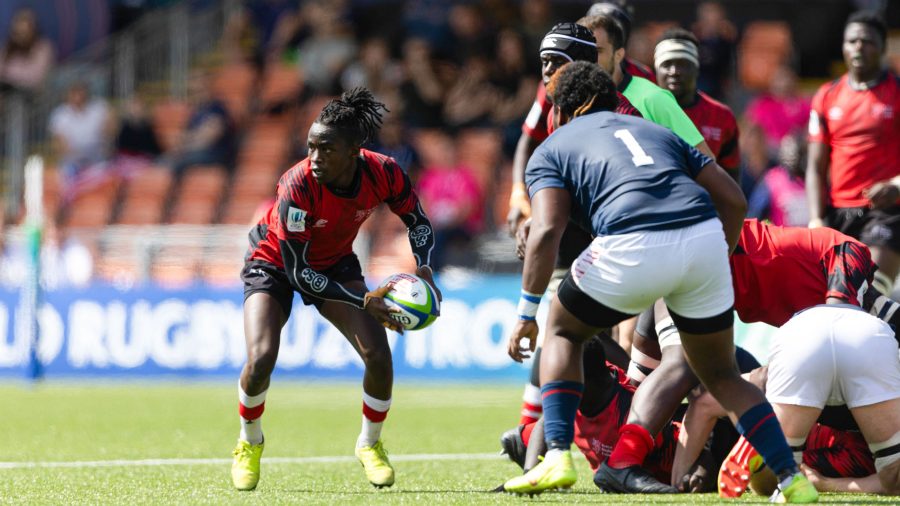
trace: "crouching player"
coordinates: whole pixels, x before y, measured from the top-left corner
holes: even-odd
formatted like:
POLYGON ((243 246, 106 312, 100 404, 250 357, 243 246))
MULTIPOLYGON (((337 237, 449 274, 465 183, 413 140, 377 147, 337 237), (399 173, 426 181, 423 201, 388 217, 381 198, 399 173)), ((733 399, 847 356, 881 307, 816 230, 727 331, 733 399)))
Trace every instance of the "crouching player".
MULTIPOLYGON (((765 382, 767 398, 771 401, 798 463, 805 463, 804 470, 818 488, 830 491, 900 494, 900 360, 893 330, 885 323, 854 306, 846 305, 821 305, 799 313, 775 333, 765 382), (830 406, 846 404, 874 459, 874 468, 869 464, 870 455, 861 451, 859 441, 853 432, 826 428, 816 422, 827 423, 822 415, 830 406)), ((740 440, 720 472, 720 495, 733 498, 742 492, 752 472, 758 472, 754 479, 755 490, 765 489, 765 476, 752 448, 740 440), (734 462, 746 466, 742 471, 734 462)), ((708 395, 692 405, 685 417, 684 455, 677 457, 675 467, 679 467, 678 460, 689 461, 698 441, 703 439, 702 427, 719 408, 708 395)))
POLYGON ((391 354, 384 327, 399 330, 382 298, 390 288, 383 287, 369 293, 352 245, 361 225, 383 201, 406 223, 418 274, 434 286, 429 262, 434 243, 432 228, 406 175, 392 158, 359 147, 374 137, 381 122, 382 103, 376 102, 369 91, 358 87, 327 103, 308 132, 309 156, 285 173, 277 185, 277 200, 267 216, 250 232, 251 245, 241 277, 244 282, 244 325, 248 359, 239 381, 240 438, 233 454, 232 477, 235 488, 252 491, 258 483, 264 439, 261 424, 267 390, 278 353, 281 329, 290 315, 294 290, 300 293, 305 304, 312 305, 345 336, 364 362, 362 425, 355 452, 370 482, 378 488, 394 484, 394 471, 380 440, 381 428, 390 407, 393 375, 391 354))

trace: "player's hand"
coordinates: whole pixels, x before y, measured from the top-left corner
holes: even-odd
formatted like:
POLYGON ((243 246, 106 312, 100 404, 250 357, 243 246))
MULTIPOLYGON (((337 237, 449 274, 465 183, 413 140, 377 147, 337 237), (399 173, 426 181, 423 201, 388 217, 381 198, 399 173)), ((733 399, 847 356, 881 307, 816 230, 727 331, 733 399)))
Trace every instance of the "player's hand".
MULTIPOLYGON (((433 276, 433 271, 431 267, 426 265, 422 265, 416 269, 416 275, 422 278, 427 282, 428 282, 434 291, 437 298, 439 302, 442 302, 442 294, 434 281, 433 276)), ((438 311, 438 317, 440 314, 438 311)))
POLYGON ((532 221, 530 217, 521 222, 515 233, 516 243, 516 255, 520 260, 524 260, 525 256, 527 240, 530 232, 530 228, 532 221))
POLYGON ((889 181, 883 181, 875 184, 863 191, 863 195, 870 200, 870 207, 874 209, 885 209, 894 206, 900 196, 900 189, 889 181))
POLYGON ((808 226, 808 228, 813 229, 817 228, 821 228, 825 226, 824 221, 822 218, 813 218, 809 221, 808 226))
POLYGON ((391 317, 391 313, 399 313, 399 309, 388 307, 385 303, 383 298, 392 289, 392 284, 389 283, 365 294, 364 299, 364 310, 374 318, 384 327, 402 334, 404 329, 398 322, 391 317))
POLYGON ((699 493, 708 491, 713 483, 709 478, 709 470, 713 464, 712 457, 708 451, 703 451, 694 464, 685 476, 683 476, 678 488, 684 493, 699 493))
POLYGON ((519 319, 509 339, 508 348, 508 353, 513 360, 520 363, 531 356, 528 352, 534 352, 535 350, 539 328, 535 321, 525 320, 519 319), (521 341, 524 339, 528 339, 527 346, 523 347, 521 341))
POLYGON ((511 206, 511 207, 507 216, 507 221, 508 231, 511 237, 517 237, 517 231, 522 221, 526 219, 525 214, 521 208, 517 206, 511 206))

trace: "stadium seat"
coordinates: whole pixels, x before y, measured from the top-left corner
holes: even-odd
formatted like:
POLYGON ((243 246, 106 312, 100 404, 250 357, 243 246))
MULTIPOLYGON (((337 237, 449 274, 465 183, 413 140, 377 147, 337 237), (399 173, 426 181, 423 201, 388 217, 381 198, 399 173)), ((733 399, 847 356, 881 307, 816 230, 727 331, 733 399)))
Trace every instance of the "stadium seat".
POLYGON ((296 99, 299 95, 302 86, 301 71, 297 65, 278 64, 267 67, 262 89, 261 98, 263 104, 269 105, 284 101, 296 99))
POLYGON ((75 228, 97 228, 105 226, 109 223, 119 189, 118 180, 108 180, 82 193, 62 211, 61 221, 63 226, 75 228))
POLYGON ((250 100, 256 80, 256 72, 251 66, 244 64, 230 64, 222 67, 215 71, 212 85, 215 87, 216 96, 224 102, 229 114, 238 126, 244 125, 248 117, 250 100))
POLYGON ((166 201, 172 180, 172 173, 167 167, 151 166, 134 174, 127 185, 117 223, 128 225, 147 225, 160 223, 163 217, 166 201))
POLYGON ((162 149, 166 151, 174 147, 190 116, 191 112, 190 106, 185 102, 173 100, 168 100, 155 104, 152 109, 152 115, 156 134, 162 149))
POLYGON ((790 27, 786 22, 774 21, 757 21, 751 23, 746 27, 739 49, 738 75, 743 85, 749 89, 759 91, 768 89, 769 82, 779 66, 790 59, 792 51, 792 41, 790 27))
POLYGON ((224 191, 228 176, 223 166, 195 166, 190 168, 184 173, 177 193, 172 204, 172 212, 169 218, 169 223, 208 224, 214 221, 224 191))

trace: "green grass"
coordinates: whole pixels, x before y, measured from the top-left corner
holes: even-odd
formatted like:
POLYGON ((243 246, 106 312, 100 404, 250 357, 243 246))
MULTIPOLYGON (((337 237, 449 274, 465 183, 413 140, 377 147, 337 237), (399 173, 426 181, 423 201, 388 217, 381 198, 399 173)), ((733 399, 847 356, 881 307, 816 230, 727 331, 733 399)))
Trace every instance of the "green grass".
MULTIPOLYGON (((397 484, 391 489, 375 490, 366 482, 358 463, 266 463, 265 457, 351 456, 360 421, 360 388, 354 384, 276 382, 269 393, 264 421, 267 442, 262 479, 257 491, 240 493, 231 489, 228 464, 0 469, 0 504, 382 504, 562 503, 659 504, 717 502, 715 495, 654 497, 602 495, 594 488, 586 462, 579 458, 580 481, 572 492, 565 494, 548 493, 530 500, 486 492, 518 472, 516 465, 504 460, 448 460, 396 462, 397 484)), ((120 459, 229 458, 238 432, 236 391, 232 384, 172 383, 125 383, 45 384, 32 388, 16 384, 0 385, 0 396, 4 401, 4 413, 0 427, 0 462, 90 461, 120 459)), ((483 453, 499 451, 498 435, 516 422, 521 390, 518 385, 482 386, 474 383, 449 386, 400 384, 395 388, 393 405, 383 436, 392 455, 436 453, 483 453)), ((823 502, 850 503, 895 502, 874 496, 826 495, 823 502)), ((749 496, 740 502, 764 502, 762 498, 749 496)))

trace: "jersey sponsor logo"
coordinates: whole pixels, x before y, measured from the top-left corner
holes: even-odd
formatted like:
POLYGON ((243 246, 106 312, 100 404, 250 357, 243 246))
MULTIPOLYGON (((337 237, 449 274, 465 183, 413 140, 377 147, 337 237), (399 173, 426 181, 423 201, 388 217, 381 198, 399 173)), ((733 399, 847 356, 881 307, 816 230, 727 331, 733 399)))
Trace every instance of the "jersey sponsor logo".
POLYGON ((328 282, 328 280, 326 276, 317 272, 312 269, 307 267, 301 273, 302 278, 310 285, 310 289, 317 293, 321 293, 325 288, 328 282))
POLYGON ((307 211, 290 206, 288 211, 287 220, 287 230, 291 232, 304 232, 306 227, 306 221, 307 211))
POLYGON ((315 228, 324 228, 328 222, 328 220, 324 219, 320 219, 312 226, 315 228))
POLYGON ((871 110, 871 115, 876 118, 889 119, 893 119, 893 110, 892 106, 885 104, 881 103, 877 103, 872 105, 871 110))
POLYGON ((416 247, 424 247, 428 240, 428 237, 433 233, 430 227, 426 225, 419 225, 412 230, 409 234, 410 238, 415 242, 416 247))
POLYGON ((844 113, 843 109, 837 106, 833 106, 828 110, 827 115, 828 119, 833 120, 839 120, 843 117, 844 113))
POLYGON ((717 127, 709 126, 702 126, 701 131, 704 138, 709 139, 715 141, 720 141, 722 137, 722 129, 717 127))
POLYGON ((354 219, 355 222, 361 222, 365 220, 374 213, 377 207, 372 207, 374 208, 360 210, 356 211, 354 219))

